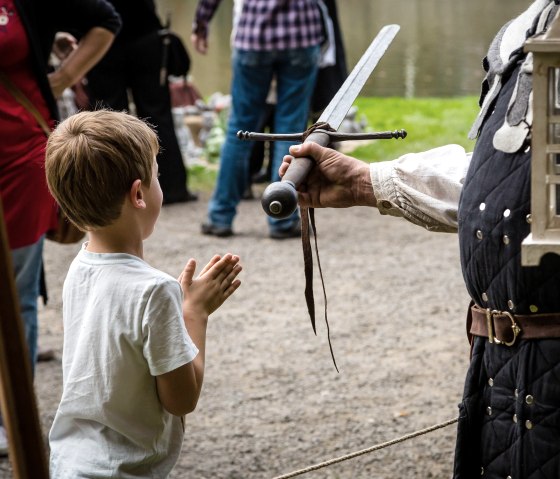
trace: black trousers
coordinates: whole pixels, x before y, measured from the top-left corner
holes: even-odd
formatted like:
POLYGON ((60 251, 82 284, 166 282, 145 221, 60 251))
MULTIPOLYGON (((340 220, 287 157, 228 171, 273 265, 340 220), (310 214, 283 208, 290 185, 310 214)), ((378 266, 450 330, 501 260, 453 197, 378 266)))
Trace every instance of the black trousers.
POLYGON ((131 93, 138 117, 148 121, 156 129, 160 142, 160 152, 157 157, 164 202, 180 201, 187 193, 187 174, 174 128, 168 83, 160 86, 161 48, 161 41, 156 31, 150 34, 137 39, 116 41, 107 54, 88 74, 88 84, 91 104, 94 109, 108 108, 118 111, 129 110, 128 90, 131 93))

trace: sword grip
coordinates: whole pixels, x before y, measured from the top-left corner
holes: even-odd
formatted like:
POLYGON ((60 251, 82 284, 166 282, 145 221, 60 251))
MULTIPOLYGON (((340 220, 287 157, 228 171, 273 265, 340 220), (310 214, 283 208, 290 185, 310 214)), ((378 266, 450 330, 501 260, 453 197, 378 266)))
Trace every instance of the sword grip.
MULTIPOLYGON (((297 193, 297 188, 304 182, 315 163, 313 158, 303 157, 293 159, 281 181, 272 183, 265 189, 261 198, 261 204, 266 214, 274 218, 281 219, 286 218, 293 214, 297 207, 298 200, 297 193)), ((306 138, 305 142, 314 142, 322 146, 327 146, 330 142, 330 138, 328 134, 323 132, 313 132, 306 138)))

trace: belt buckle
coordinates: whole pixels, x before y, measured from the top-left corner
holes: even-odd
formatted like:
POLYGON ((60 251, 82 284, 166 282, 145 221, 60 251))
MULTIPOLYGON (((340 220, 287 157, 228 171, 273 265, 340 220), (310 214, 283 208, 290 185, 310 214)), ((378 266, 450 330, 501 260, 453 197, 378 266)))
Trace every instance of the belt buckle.
POLYGON ((515 343, 517 337, 521 331, 521 329, 515 321, 515 319, 511 313, 507 311, 500 311, 496 310, 486 309, 486 313, 488 334, 489 343, 503 345, 510 347, 515 343), (505 315, 510 319, 511 323, 511 328, 513 332, 513 338, 510 342, 498 339, 495 334, 493 319, 493 315, 505 315))

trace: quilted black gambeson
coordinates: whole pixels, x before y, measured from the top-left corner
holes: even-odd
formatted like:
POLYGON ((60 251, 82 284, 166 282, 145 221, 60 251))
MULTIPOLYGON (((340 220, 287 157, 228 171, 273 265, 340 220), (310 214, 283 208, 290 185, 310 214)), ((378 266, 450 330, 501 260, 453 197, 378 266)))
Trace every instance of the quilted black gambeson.
MULTIPOLYGON (((501 479, 560 479, 560 339, 534 340, 518 340, 513 347, 490 344, 487 338, 475 337, 470 368, 466 379, 458 429, 454 479, 492 478, 501 479)), ((560 312, 560 256, 546 255, 538 267, 521 267, 521 241, 530 233, 530 149, 528 144, 512 155, 496 150, 493 145, 494 134, 503 124, 523 56, 519 51, 519 61, 505 77, 503 86, 480 131, 462 193, 459 209, 459 233, 462 267, 467 288, 472 298, 479 306, 520 314, 560 312)))

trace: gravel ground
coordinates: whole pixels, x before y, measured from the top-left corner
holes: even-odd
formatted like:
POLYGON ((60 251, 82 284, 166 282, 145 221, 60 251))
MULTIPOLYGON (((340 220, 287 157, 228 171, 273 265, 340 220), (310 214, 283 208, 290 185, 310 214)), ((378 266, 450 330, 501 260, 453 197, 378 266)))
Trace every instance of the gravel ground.
MULTIPOLYGON (((305 308, 302 249, 299 239, 276 241, 268 239, 265 216, 258 201, 243 201, 234 227, 237 235, 226 240, 201 236, 198 230, 205 215, 208 196, 203 194, 199 202, 164 207, 154 235, 147 242, 144 255, 149 263, 177 277, 188 257, 195 257, 201 266, 215 253, 233 252, 242 256, 242 287, 209 319, 205 383, 198 409, 188 417, 183 452, 171 478, 272 478, 363 449, 456 417, 469 353, 464 327, 468 299, 460 273, 457 235, 429 233, 400 219, 382 217, 375 209, 320 210, 316 212, 319 245, 328 298, 328 309, 332 342, 340 373, 332 365, 327 339, 319 277, 315 276, 318 329, 314 336, 305 308)), ((424 436, 301 476, 307 478, 449 478, 453 461, 455 425, 424 436)), ((44 433, 50 427, 61 393, 61 353, 62 349, 61 286, 69 264, 79 247, 47 243, 45 256, 50 303, 40 311, 40 345, 56 349, 57 360, 38 364, 35 385, 44 433)), ((12 477, 8 459, 0 461, 0 478, 12 477)))

